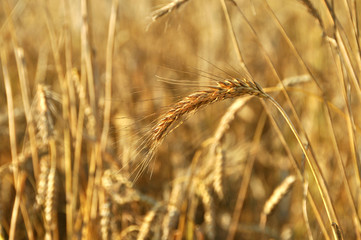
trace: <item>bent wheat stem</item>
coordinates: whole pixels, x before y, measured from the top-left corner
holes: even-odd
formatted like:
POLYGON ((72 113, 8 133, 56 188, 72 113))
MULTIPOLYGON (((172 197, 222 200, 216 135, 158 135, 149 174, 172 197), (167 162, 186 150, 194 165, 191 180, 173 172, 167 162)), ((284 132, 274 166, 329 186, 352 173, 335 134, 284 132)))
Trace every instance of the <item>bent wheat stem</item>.
MULTIPOLYGON (((330 226, 334 221, 338 224, 338 220, 335 216, 333 207, 330 198, 328 194, 327 189, 325 189, 325 183, 323 178, 319 172, 320 171, 317 167, 317 165, 315 169, 314 163, 311 160, 304 145, 301 140, 299 135, 291 120, 290 119, 287 114, 277 101, 275 101, 272 97, 268 95, 267 98, 278 110, 281 114, 289 126, 301 148, 302 151, 306 159, 316 183, 318 189, 320 193, 328 218, 330 222, 330 226)), ((336 240, 337 238, 337 233, 333 227, 333 233, 336 240)))

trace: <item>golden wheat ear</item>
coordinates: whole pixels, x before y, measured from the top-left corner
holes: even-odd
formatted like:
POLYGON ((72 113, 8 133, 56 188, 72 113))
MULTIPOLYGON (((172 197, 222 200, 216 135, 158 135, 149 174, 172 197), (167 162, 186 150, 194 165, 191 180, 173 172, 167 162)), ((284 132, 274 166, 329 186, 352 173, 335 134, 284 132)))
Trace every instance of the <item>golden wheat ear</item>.
POLYGON ((157 123, 151 130, 151 134, 148 147, 146 146, 148 153, 147 157, 139 164, 133 172, 136 174, 136 180, 141 173, 145 170, 154 156, 157 149, 169 133, 182 124, 178 120, 192 113, 211 104, 228 99, 232 99, 249 95, 267 99, 268 95, 262 90, 262 87, 257 83, 246 78, 230 78, 222 81, 218 81, 216 86, 213 86, 201 91, 197 91, 185 97, 181 100, 173 105, 160 119, 157 123), (178 125, 174 124, 178 122, 178 125))

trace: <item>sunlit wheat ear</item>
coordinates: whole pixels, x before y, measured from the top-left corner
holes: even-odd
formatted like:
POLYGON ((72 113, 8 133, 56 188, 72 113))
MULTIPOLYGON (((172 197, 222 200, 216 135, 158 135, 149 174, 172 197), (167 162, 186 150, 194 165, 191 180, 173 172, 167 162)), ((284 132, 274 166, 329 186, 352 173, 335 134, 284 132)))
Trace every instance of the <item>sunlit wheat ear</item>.
POLYGON ((268 96, 257 83, 244 78, 240 79, 232 78, 217 82, 217 86, 211 87, 205 90, 194 92, 172 106, 170 110, 163 115, 155 126, 152 128, 151 133, 148 150, 148 155, 140 164, 135 171, 137 175, 136 178, 142 173, 149 164, 157 149, 169 132, 173 130, 181 124, 174 126, 177 121, 183 117, 213 103, 219 102, 223 100, 235 98, 247 95, 250 95, 265 98, 268 96))
POLYGON ((283 181, 274 191, 267 201, 266 202, 263 209, 262 214, 261 212, 260 225, 261 227, 265 227, 266 221, 267 221, 267 217, 274 209, 280 202, 283 197, 288 193, 296 179, 295 176, 291 175, 284 179, 283 181))

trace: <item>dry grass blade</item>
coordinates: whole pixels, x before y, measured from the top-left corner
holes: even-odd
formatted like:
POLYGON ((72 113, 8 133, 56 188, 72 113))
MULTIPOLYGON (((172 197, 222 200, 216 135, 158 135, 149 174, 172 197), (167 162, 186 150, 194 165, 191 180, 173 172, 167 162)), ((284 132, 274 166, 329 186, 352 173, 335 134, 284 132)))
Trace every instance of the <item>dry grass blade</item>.
POLYGON ((272 194, 268 199, 264 205, 260 220, 260 225, 261 227, 265 227, 267 219, 267 217, 275 208, 280 202, 283 198, 290 190, 292 186, 296 179, 294 175, 290 175, 276 188, 272 194))

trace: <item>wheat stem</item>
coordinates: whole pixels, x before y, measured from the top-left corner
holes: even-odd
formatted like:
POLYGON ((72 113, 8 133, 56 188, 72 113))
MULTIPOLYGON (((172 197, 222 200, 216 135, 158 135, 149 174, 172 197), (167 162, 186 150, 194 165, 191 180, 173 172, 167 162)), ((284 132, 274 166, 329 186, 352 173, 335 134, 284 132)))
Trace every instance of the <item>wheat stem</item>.
MULTIPOLYGON (((289 118, 287 114, 279 104, 273 98, 269 96, 267 99, 276 107, 281 114, 293 133, 296 138, 297 142, 298 142, 307 161, 313 176, 316 182, 317 187, 321 196, 330 224, 334 222, 338 223, 338 221, 335 215, 333 207, 331 203, 330 198, 328 194, 327 189, 325 189, 325 185, 324 180, 322 176, 319 171, 321 171, 317 168, 315 168, 314 164, 311 160, 307 151, 299 136, 299 135, 292 122, 289 118)), ((333 228, 334 237, 338 236, 337 235, 337 234, 333 228)))

